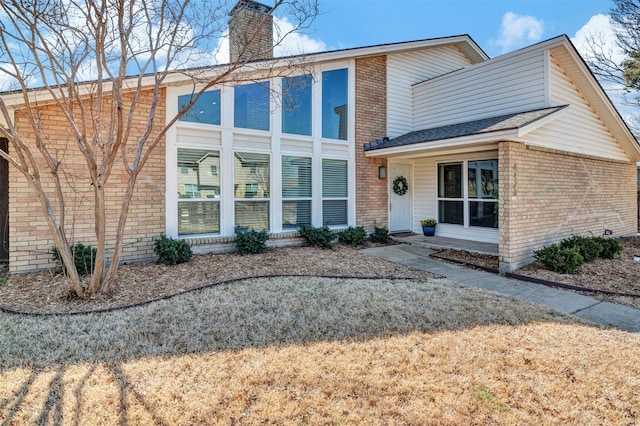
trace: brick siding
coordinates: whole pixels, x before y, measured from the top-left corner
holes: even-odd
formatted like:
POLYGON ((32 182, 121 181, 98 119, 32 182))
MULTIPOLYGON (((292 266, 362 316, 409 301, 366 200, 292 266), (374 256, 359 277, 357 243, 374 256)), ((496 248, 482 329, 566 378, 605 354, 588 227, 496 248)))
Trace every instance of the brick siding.
POLYGON ((635 164, 594 158, 587 156, 528 146, 515 142, 500 142, 499 149, 500 201, 499 222, 500 267, 503 272, 511 271, 531 262, 533 251, 573 235, 602 235, 605 229, 612 230, 614 236, 636 235, 637 230, 636 175, 637 169, 635 164))
MULTIPOLYGON (((50 150, 61 162, 60 166, 65 198, 66 216, 65 227, 70 243, 81 242, 85 244, 95 245, 93 194, 84 158, 78 149, 71 131, 61 111, 56 106, 42 106, 39 111, 42 127, 46 132, 50 150)), ((11 166, 9 173, 9 198, 10 272, 26 272, 54 266, 51 250, 53 245, 49 230, 42 216, 42 208, 28 183, 20 172, 11 166)), ((122 253, 122 261, 129 261, 153 258, 153 241, 165 230, 165 144, 163 140, 155 149, 138 179, 127 221, 122 253)), ((122 195, 125 191, 127 177, 119 154, 116 164, 107 184, 106 196, 108 229, 108 241, 114 241, 122 195)), ((135 129, 130 139, 131 150, 135 143, 135 138, 146 128, 148 107, 138 107, 134 117, 135 129)), ((25 117, 18 112, 16 116, 16 125, 26 141, 33 141, 34 137, 25 117)), ((155 115, 157 127, 163 127, 165 118, 165 94, 162 90, 155 115)), ((55 191, 50 175, 44 173, 42 179, 48 192, 55 191)), ((151 92, 142 95, 138 105, 149 105, 151 92)), ((53 202, 53 209, 58 213, 59 203, 53 202)))
POLYGON ((388 205, 387 179, 378 179, 378 167, 387 165, 386 159, 375 159, 365 157, 363 144, 386 136, 386 112, 387 108, 386 87, 386 56, 377 56, 356 60, 356 109, 355 114, 356 172, 356 217, 358 226, 362 226, 370 232, 374 226, 383 226, 388 227, 388 205))

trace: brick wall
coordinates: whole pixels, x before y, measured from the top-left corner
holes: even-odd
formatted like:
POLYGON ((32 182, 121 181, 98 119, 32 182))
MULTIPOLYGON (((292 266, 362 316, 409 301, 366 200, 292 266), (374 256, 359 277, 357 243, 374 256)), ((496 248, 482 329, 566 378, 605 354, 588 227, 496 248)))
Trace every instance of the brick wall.
MULTIPOLYGON (((45 129, 51 153, 59 159, 65 198, 65 227, 70 243, 78 242, 95 245, 93 194, 84 159, 77 147, 73 135, 60 110, 53 106, 40 107, 41 126, 45 129)), ((10 272, 25 272, 54 266, 50 251, 53 245, 49 230, 43 218, 42 208, 23 175, 12 167, 9 176, 10 200, 9 214, 10 254, 10 272)), ((138 179, 127 221, 122 256, 123 261, 153 258, 153 242, 165 229, 165 147, 164 140, 156 148, 138 179)), ((107 184, 107 218, 109 222, 108 241, 114 241, 121 197, 125 190, 127 177, 119 154, 116 164, 107 184)), ((135 144, 135 137, 146 128, 148 107, 140 107, 134 116, 135 130, 130 139, 131 150, 135 144)), ((15 123, 26 141, 33 141, 34 137, 24 116, 17 112, 15 123)), ((155 117, 158 126, 162 128, 165 118, 165 95, 162 91, 155 117)), ((42 179, 47 192, 53 193, 54 187, 51 175, 44 173, 42 179)), ((150 105, 150 93, 144 93, 138 105, 150 105)), ((54 200, 53 209, 59 213, 59 203, 54 200)))
POLYGON ((574 235, 602 235, 605 229, 611 229, 614 236, 634 235, 637 231, 636 174, 636 164, 617 161, 607 161, 586 156, 527 146, 514 142, 501 142, 499 147, 500 204, 499 235, 501 271, 507 272, 531 262, 534 250, 574 235))
POLYGON ((273 15, 266 15, 267 11, 259 7, 257 9, 250 4, 245 4, 244 6, 235 8, 229 23, 230 51, 230 60, 232 64, 238 61, 250 61, 260 59, 268 59, 273 57, 273 15))
POLYGON ((356 205, 357 225, 365 227, 368 231, 372 231, 374 226, 383 226, 388 227, 388 219, 387 206, 388 202, 387 179, 378 179, 378 166, 387 165, 386 159, 378 159, 366 158, 364 153, 363 144, 386 136, 386 110, 387 106, 386 87, 386 56, 377 56, 356 60, 356 112, 355 132, 356 154, 356 205))

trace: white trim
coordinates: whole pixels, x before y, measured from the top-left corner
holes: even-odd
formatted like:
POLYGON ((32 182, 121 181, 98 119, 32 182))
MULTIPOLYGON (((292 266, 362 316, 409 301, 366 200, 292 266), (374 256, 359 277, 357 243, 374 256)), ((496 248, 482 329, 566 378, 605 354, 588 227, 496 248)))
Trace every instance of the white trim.
MULTIPOLYGON (((313 226, 322 226, 322 159, 346 160, 348 167, 347 225, 356 224, 355 191, 356 186, 355 109, 355 61, 351 60, 318 67, 311 73, 314 80, 312 88, 312 136, 282 134, 282 111, 277 94, 281 89, 282 77, 269 78, 270 90, 270 131, 234 128, 234 84, 212 87, 221 91, 220 125, 185 122, 177 122, 169 131, 167 138, 165 171, 167 190, 165 197, 167 235, 177 237, 178 218, 177 213, 177 148, 209 149, 220 151, 220 233, 191 235, 180 238, 197 238, 228 237, 234 234, 235 209, 234 182, 234 153, 239 152, 251 152, 268 154, 270 163, 270 197, 263 200, 269 202, 269 233, 282 233, 282 173, 281 164, 283 154, 311 158, 312 180, 311 214, 313 226), (347 140, 322 139, 322 72, 342 68, 348 69, 348 100, 349 106, 347 140), (301 141, 297 150, 296 141, 301 141), (283 140, 287 147, 283 151, 283 140)), ((178 95, 194 91, 190 86, 180 86, 167 89, 167 118, 176 112, 178 95)))
POLYGON ((457 158, 445 159, 439 159, 434 163, 436 177, 435 182, 436 186, 435 191, 435 210, 438 223, 435 233, 439 236, 458 238, 488 242, 497 243, 499 238, 499 228, 495 228, 476 226, 470 225, 470 202, 475 201, 486 201, 492 203, 499 204, 499 200, 487 200, 470 198, 468 192, 468 163, 475 161, 488 161, 493 160, 498 161, 497 153, 492 156, 478 156, 478 158, 473 158, 476 156, 458 156, 457 158), (439 176, 438 169, 440 164, 453 164, 459 162, 462 166, 462 198, 444 198, 438 196, 439 180, 439 176), (457 201, 463 201, 463 225, 444 223, 440 223, 438 202, 442 200, 457 201))
POLYGON ((348 149, 348 195, 348 226, 356 226, 356 162, 355 137, 355 124, 356 118, 355 114, 356 106, 356 95, 355 91, 356 83, 356 63, 354 58, 349 62, 348 75, 348 133, 347 137, 348 149))
POLYGON ((543 80, 544 102, 544 106, 550 106, 551 98, 551 75, 550 58, 549 51, 545 50, 543 53, 543 80))

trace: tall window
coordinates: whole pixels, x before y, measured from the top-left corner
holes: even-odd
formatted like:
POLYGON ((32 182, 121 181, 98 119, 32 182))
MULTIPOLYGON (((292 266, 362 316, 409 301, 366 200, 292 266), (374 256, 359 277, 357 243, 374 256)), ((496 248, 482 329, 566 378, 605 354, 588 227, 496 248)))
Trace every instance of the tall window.
POLYGON ((185 235, 215 233, 220 232, 220 181, 218 176, 212 176, 210 172, 212 166, 219 167, 220 160, 218 151, 190 149, 178 149, 178 168, 182 171, 177 175, 178 183, 178 235, 185 235))
POLYGON ((444 223, 457 224, 464 225, 464 220, 463 181, 462 173, 463 169, 463 163, 458 163, 438 164, 438 188, 439 222, 444 223))
POLYGON ((234 127, 262 130, 269 130, 269 124, 270 116, 269 103, 270 95, 269 82, 262 82, 236 86, 234 89, 234 127))
POLYGON ((283 133, 303 135, 311 136, 311 108, 312 86, 312 80, 310 75, 306 75, 282 79, 282 103, 283 107, 282 122, 282 129, 283 133))
POLYGON ((339 160, 323 159, 322 164, 322 187, 323 225, 331 226, 348 225, 348 164, 346 160, 339 160))
MULTIPOLYGON (((219 125, 220 125, 220 90, 205 91, 200 97, 179 120, 180 121, 219 125)), ((178 109, 181 110, 190 103, 194 96, 194 95, 189 94, 187 95, 182 95, 178 97, 178 109)))
POLYGON ((236 152, 234 156, 235 225, 237 230, 244 230, 253 229, 258 230, 269 229, 270 172, 270 158, 268 154, 236 152))
POLYGON ((493 228, 498 228, 498 163, 496 159, 450 163, 443 163, 438 165, 438 204, 439 222, 444 223, 493 228))
POLYGON ((282 207, 283 229, 293 229, 303 225, 311 225, 312 172, 311 158, 303 157, 282 156, 282 207))
POLYGON ((468 186, 469 208, 469 226, 476 226, 494 228, 498 228, 498 164, 497 160, 483 160, 481 161, 472 161, 468 162, 468 186))
POLYGON ((337 70, 326 71, 322 73, 322 137, 326 138, 346 140, 348 135, 348 69, 339 69, 337 70))

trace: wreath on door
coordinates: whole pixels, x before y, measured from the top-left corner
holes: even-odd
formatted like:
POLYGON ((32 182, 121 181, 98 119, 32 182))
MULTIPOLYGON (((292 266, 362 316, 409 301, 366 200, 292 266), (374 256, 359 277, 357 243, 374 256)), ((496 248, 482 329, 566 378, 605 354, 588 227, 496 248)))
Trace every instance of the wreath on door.
POLYGON ((406 194, 408 190, 408 184, 407 179, 403 176, 398 176, 393 182, 393 189, 394 193, 400 196, 402 196, 406 194))

